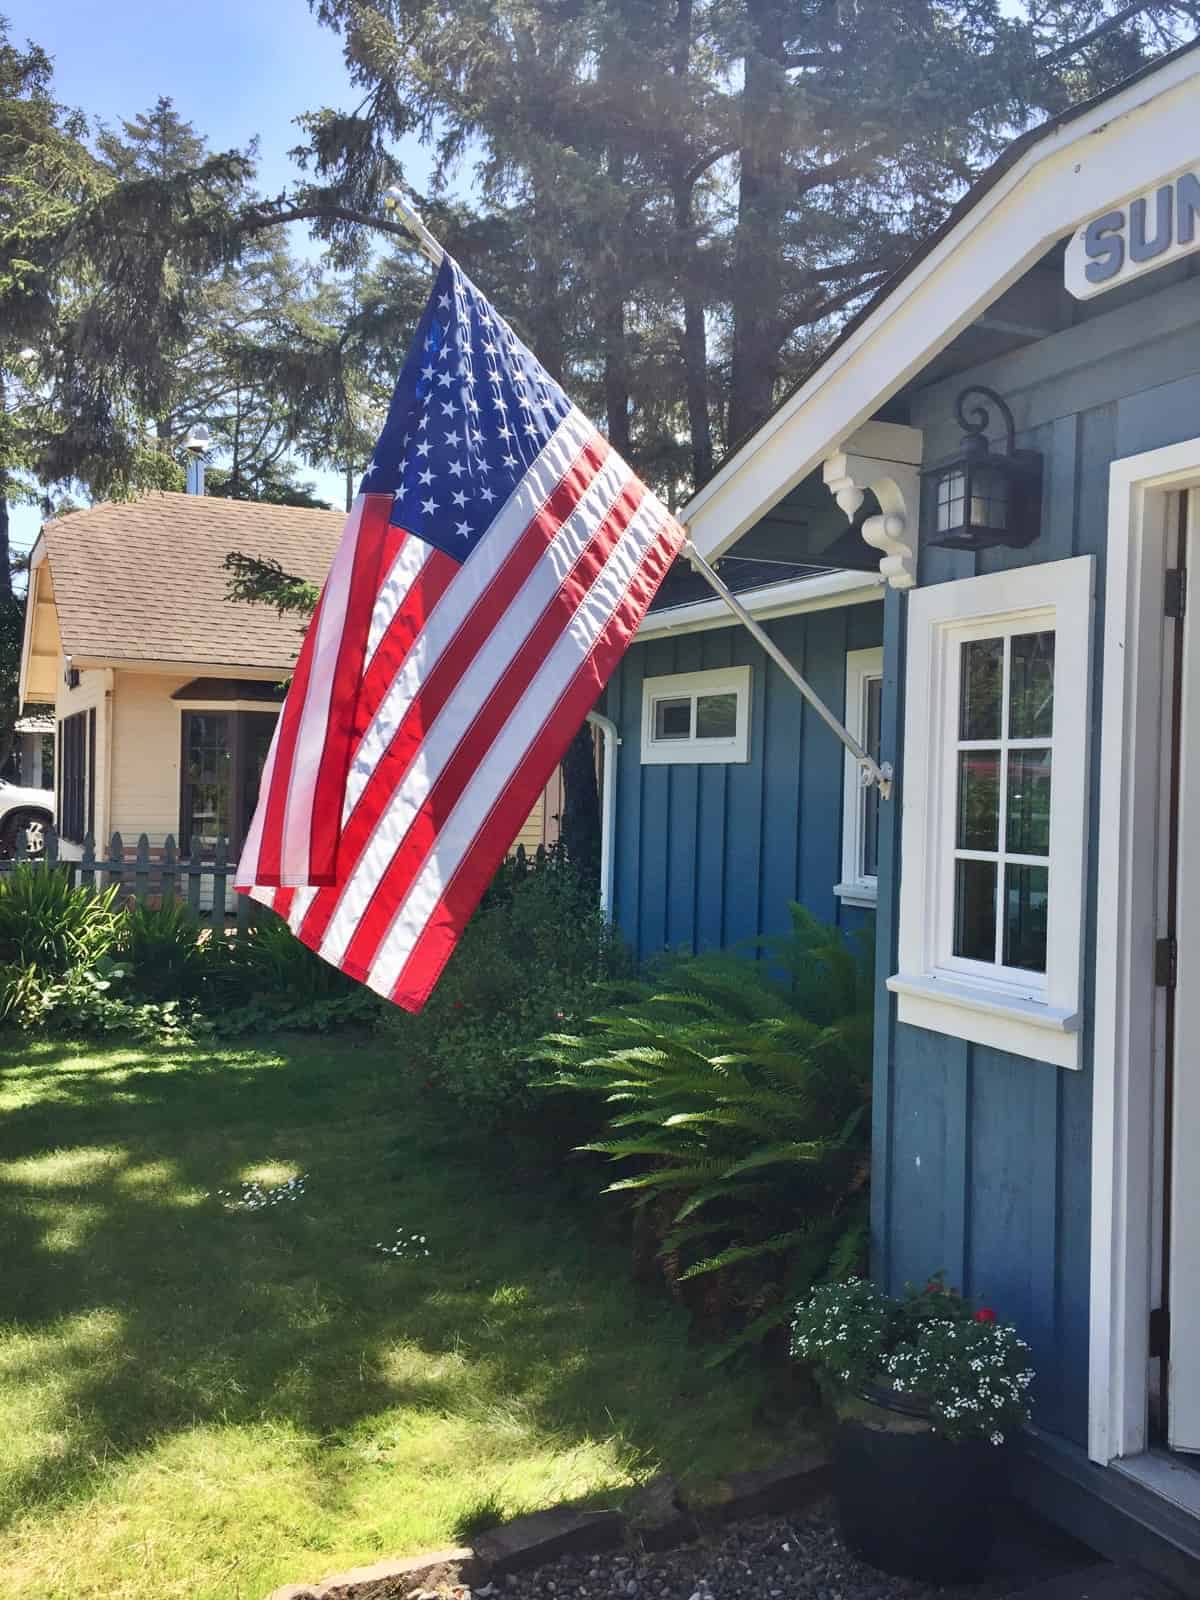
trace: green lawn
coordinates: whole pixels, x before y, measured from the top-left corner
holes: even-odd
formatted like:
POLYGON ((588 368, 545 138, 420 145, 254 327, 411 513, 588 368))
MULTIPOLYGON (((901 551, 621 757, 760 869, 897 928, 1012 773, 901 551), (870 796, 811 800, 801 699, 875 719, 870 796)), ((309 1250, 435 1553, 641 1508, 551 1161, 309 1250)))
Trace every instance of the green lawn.
POLYGON ((354 1563, 450 1543, 472 1520, 583 1496, 609 1497, 661 1467, 693 1480, 761 1461, 784 1446, 751 1421, 759 1395, 752 1378, 706 1373, 678 1309, 630 1284, 627 1252, 592 1206, 455 1132, 390 1049, 360 1042, 269 1040, 254 1049, 91 1047, 9 1041, 0 1051, 0 1563, 5 1598, 257 1600, 279 1582, 317 1578, 354 1563), (273 1186, 305 1174, 301 1198, 254 1212, 227 1209, 214 1193, 254 1179, 273 1186), (374 1247, 403 1229, 426 1235, 429 1257, 385 1259, 374 1247))

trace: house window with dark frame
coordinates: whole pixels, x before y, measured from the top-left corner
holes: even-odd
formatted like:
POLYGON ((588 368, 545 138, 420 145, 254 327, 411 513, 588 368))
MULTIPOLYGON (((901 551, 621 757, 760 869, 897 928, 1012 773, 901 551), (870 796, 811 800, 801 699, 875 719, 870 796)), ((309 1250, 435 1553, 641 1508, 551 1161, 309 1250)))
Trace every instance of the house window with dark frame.
POLYGON ((93 708, 62 719, 58 725, 57 821, 60 838, 81 845, 94 828, 94 780, 96 737, 96 714, 93 708))
POLYGON ((182 738, 180 848, 197 848, 205 855, 213 854, 219 840, 226 841, 229 859, 237 858, 249 827, 257 801, 259 786, 277 717, 274 711, 197 710, 182 713, 182 738))

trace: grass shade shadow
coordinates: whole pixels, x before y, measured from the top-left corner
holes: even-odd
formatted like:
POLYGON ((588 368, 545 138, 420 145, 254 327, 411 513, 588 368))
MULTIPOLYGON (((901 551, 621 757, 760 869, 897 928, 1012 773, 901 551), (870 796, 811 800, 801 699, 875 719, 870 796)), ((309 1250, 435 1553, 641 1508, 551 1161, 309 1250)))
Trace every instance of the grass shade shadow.
POLYGON ((706 1374, 680 1309, 630 1282, 628 1249, 612 1227, 612 1208, 551 1175, 507 1166, 501 1152, 454 1125, 390 1044, 274 1037, 240 1049, 10 1043, 0 1053, 0 1454, 0 1556, 7 1600, 255 1599, 279 1583, 454 1542, 464 1531, 566 1499, 606 1505, 658 1470, 695 1483, 770 1459, 788 1440, 755 1419, 763 1387, 753 1372, 706 1374), (303 1193, 250 1211, 236 1203, 244 1182, 277 1189, 303 1175, 303 1193), (424 1236, 430 1254, 385 1255, 398 1230, 424 1236))

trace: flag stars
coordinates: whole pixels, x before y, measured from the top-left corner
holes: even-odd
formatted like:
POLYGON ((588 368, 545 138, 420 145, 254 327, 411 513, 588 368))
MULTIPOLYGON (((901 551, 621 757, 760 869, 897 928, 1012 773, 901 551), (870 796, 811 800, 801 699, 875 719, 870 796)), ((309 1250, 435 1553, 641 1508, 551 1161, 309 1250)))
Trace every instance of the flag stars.
POLYGON ((455 531, 457 535, 464 538, 469 536, 471 531, 469 521, 463 520, 457 523, 455 531))
POLYGON ((442 402, 441 410, 444 416, 449 417, 453 417, 457 408, 452 400, 442 402))
POLYGON ((438 504, 432 497, 428 497, 421 502, 421 506, 422 512, 426 515, 431 515, 438 509, 438 504))
POLYGON ((431 446, 428 440, 420 440, 417 446, 417 453, 423 459, 429 456, 431 450, 431 446))
POLYGON ((449 462, 448 469, 453 477, 457 478, 461 477, 465 469, 461 461, 456 459, 449 462))
POLYGON ((428 486, 433 482, 433 471, 426 466, 418 475, 418 480, 421 485, 428 486))
POLYGON ((437 380, 438 384, 443 387, 449 387, 453 381, 451 374, 447 372, 438 373, 437 380))
POLYGON ((452 496, 452 501, 454 505, 460 508, 465 507, 467 497, 465 491, 460 489, 455 491, 452 496))
POLYGON ((488 485, 484 484, 479 492, 480 497, 485 503, 490 505, 496 498, 495 494, 488 485))
POLYGON ((457 447, 460 441, 460 437, 456 430, 445 434, 444 442, 453 447, 457 447))

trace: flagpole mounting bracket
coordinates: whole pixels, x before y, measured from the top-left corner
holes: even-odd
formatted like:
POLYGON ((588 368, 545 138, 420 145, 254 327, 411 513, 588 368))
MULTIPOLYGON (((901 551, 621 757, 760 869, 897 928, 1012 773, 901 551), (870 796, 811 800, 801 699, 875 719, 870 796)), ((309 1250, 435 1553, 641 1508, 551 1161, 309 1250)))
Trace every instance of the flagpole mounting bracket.
POLYGON ((445 254, 444 248, 426 226, 419 213, 398 186, 393 185, 384 192, 382 203, 385 210, 394 213, 414 237, 421 252, 436 269, 440 268, 445 254))
POLYGON ((733 615, 741 622, 787 678, 846 748, 858 764, 861 784, 865 788, 877 786, 882 799, 891 799, 895 773, 891 764, 876 761, 821 698, 780 648, 729 589, 713 567, 688 537, 682 547, 682 553, 692 567, 724 602, 733 615))

